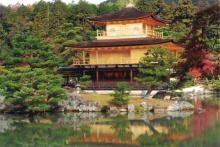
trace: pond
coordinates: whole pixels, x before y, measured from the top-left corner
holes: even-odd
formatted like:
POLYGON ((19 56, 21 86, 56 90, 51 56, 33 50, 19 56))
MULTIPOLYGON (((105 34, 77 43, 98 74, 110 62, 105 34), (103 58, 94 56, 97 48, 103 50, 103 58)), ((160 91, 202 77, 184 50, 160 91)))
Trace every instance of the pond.
POLYGON ((157 113, 158 114, 150 113, 146 113, 136 114, 132 113, 126 114, 117 114, 85 113, 79 113, 47 114, 43 116, 28 117, 23 115, 0 115, 0 147, 63 147, 67 146, 76 147, 137 147, 135 146, 163 147, 216 147, 220 146, 220 115, 218 107, 207 107, 204 112, 197 113, 189 112, 157 113))

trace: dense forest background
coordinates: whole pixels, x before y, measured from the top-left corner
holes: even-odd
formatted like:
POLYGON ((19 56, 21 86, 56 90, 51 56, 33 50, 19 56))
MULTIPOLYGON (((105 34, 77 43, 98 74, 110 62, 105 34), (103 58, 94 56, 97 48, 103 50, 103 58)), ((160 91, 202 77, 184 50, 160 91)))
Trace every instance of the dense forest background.
MULTIPOLYGON (((75 53, 64 49, 65 44, 74 44, 82 41, 95 39, 95 30, 98 28, 89 23, 88 17, 91 17, 113 12, 126 6, 129 2, 129 0, 108 0, 98 5, 91 4, 83 0, 80 0, 78 3, 66 4, 60 0, 56 0, 53 2, 45 2, 43 0, 35 4, 26 6, 17 4, 17 5, 6 6, 0 5, 0 61, 8 64, 5 65, 11 66, 21 62, 22 59, 18 59, 19 53, 21 57, 23 57, 27 51, 23 49, 18 51, 17 47, 15 47, 19 38, 25 40, 30 40, 30 38, 48 43, 50 50, 63 61, 65 61, 65 64, 71 63, 72 57, 74 59, 75 53), (10 59, 16 56, 15 60, 10 59)), ((214 0, 172 0, 133 0, 139 10, 148 13, 153 13, 160 17, 169 21, 170 23, 169 27, 161 28, 159 30, 163 31, 167 37, 178 41, 183 38, 189 33, 194 15, 199 11, 217 2, 214 0)))

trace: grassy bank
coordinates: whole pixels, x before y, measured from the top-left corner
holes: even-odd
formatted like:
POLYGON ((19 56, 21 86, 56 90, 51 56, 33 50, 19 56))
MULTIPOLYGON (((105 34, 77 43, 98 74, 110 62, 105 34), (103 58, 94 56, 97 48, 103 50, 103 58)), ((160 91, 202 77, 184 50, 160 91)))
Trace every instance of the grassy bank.
MULTIPOLYGON (((156 108, 166 108, 173 102, 168 100, 154 99, 146 99, 135 97, 130 97, 129 102, 127 103, 131 104, 138 105, 142 102, 146 102, 156 108)), ((81 95, 84 99, 89 100, 95 101, 99 103, 99 104, 103 106, 104 105, 111 105, 111 102, 113 98, 111 95, 106 95, 94 94, 82 93, 81 95)))

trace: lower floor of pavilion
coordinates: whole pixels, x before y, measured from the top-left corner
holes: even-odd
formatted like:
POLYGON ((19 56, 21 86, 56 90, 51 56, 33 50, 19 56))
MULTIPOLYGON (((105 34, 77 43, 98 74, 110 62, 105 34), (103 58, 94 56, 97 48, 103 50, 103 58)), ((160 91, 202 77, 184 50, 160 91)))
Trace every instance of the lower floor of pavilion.
POLYGON ((139 83, 135 80, 135 76, 136 78, 138 74, 138 69, 139 65, 137 64, 119 64, 111 65, 76 65, 72 67, 68 67, 60 68, 60 73, 64 76, 65 80, 64 85, 67 86, 74 86, 76 85, 75 80, 76 82, 76 78, 78 78, 84 75, 87 75, 91 77, 92 83, 88 88, 89 89, 101 89, 105 90, 112 89, 114 88, 116 83, 121 82, 125 82, 129 83, 132 87, 134 89, 144 89, 144 86, 139 83))

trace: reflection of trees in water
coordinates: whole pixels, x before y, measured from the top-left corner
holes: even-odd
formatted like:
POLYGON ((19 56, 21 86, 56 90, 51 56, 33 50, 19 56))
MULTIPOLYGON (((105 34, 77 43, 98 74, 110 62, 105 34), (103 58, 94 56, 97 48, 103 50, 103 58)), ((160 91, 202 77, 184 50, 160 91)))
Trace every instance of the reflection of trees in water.
POLYGON ((4 115, 0 115, 0 133, 6 131, 4 130, 13 129, 12 123, 13 121, 5 116, 4 115))
MULTIPOLYGON (((170 146, 179 145, 185 138, 191 134, 192 124, 192 118, 196 116, 183 118, 169 117, 163 117, 151 120, 140 118, 129 120, 127 115, 122 116, 122 115, 111 117, 102 115, 98 113, 69 113, 67 114, 51 115, 30 117, 20 116, 22 117, 8 116, 4 116, 4 122, 0 120, 0 124, 5 124, 5 120, 8 127, 0 126, 0 128, 4 128, 4 132, 0 132, 0 145, 3 146, 38 146, 42 147, 47 146, 66 146, 69 142, 69 144, 74 143, 81 140, 83 144, 84 139, 91 139, 96 132, 92 132, 97 129, 93 127, 99 127, 103 125, 109 126, 111 127, 110 134, 116 136, 116 139, 119 139, 119 143, 139 143, 143 146, 154 146, 152 147, 161 146, 170 146), (138 131, 142 133, 135 132, 135 126, 143 126, 148 129, 145 131, 138 131), (168 128, 168 134, 159 134, 165 132, 159 131, 157 127, 161 127, 168 128)), ((204 139, 211 140, 212 138, 205 136, 204 139)), ((201 114, 197 116, 201 119, 201 114)), ((211 132, 210 134, 215 138, 216 138, 211 132)), ((210 117, 210 113, 208 113, 210 117)))
MULTIPOLYGON (((185 118, 177 118, 171 119, 166 121, 166 125, 169 131, 168 130, 168 134, 160 134, 159 132, 153 131, 153 124, 157 124, 158 123, 154 120, 151 124, 151 122, 147 125, 151 127, 149 127, 153 133, 153 134, 146 133, 141 135, 138 137, 138 141, 142 147, 143 146, 156 147, 158 146, 163 147, 177 146, 179 140, 178 135, 189 133, 190 129, 190 123, 191 118, 189 117, 185 118), (176 140, 172 140, 170 137, 171 133, 172 134, 177 138, 176 140)), ((161 121, 160 119, 159 122, 161 121)), ((184 137, 183 139, 185 139, 184 137)))
POLYGON ((162 134, 156 133, 152 135, 150 135, 147 133, 143 134, 138 137, 138 142, 139 142, 141 146, 146 147, 146 146, 149 147, 170 147, 170 145, 171 145, 169 140, 167 139, 165 134, 162 134))
POLYGON ((75 128, 71 127, 67 125, 61 125, 54 123, 55 124, 45 123, 40 123, 41 120, 37 117, 37 119, 32 118, 27 122, 21 122, 23 121, 17 122, 13 122, 12 125, 14 128, 13 130, 9 129, 3 131, 5 132, 0 133, 0 145, 3 146, 17 147, 24 146, 44 147, 53 146, 65 146, 67 145, 70 138, 71 137, 80 138, 84 136, 85 135, 89 135, 90 133, 90 127, 87 125, 83 125, 79 127, 75 128))
POLYGON ((103 115, 100 113, 65 113, 67 114, 63 114, 59 115, 58 120, 56 122, 60 124, 70 125, 71 126, 78 127, 82 125, 87 125, 95 123, 98 119, 103 118, 103 115))
POLYGON ((132 133, 130 129, 130 123, 128 119, 126 118, 128 117, 122 116, 118 115, 120 116, 113 117, 111 122, 112 126, 113 131, 114 130, 118 137, 121 141, 126 141, 131 139, 132 133))
POLYGON ((206 129, 202 136, 201 136, 198 138, 190 140, 186 142, 183 142, 181 145, 181 147, 193 147, 197 146, 200 147, 219 147, 220 145, 220 122, 217 122, 214 126, 213 128, 206 129))
POLYGON ((172 120, 168 123, 168 127, 170 131, 170 132, 175 133, 189 133, 190 135, 191 127, 191 123, 192 117, 188 117, 186 118, 176 118, 172 120))

